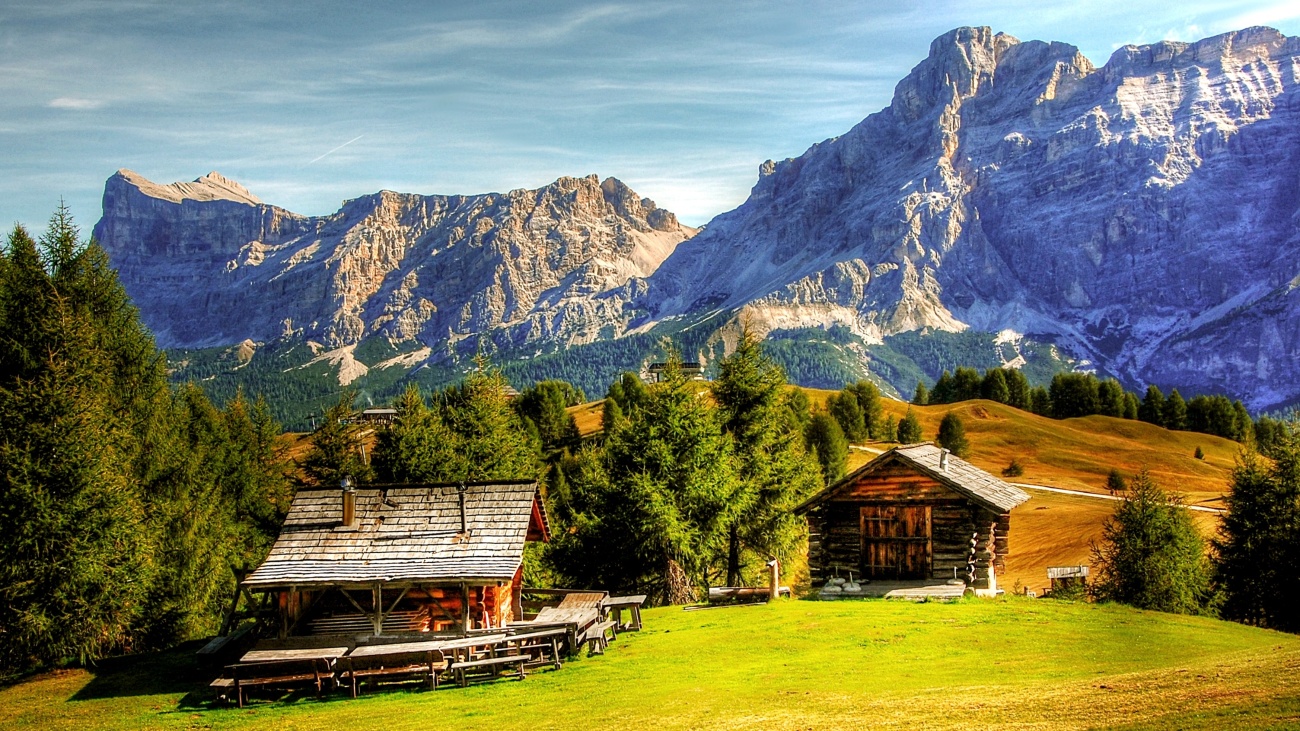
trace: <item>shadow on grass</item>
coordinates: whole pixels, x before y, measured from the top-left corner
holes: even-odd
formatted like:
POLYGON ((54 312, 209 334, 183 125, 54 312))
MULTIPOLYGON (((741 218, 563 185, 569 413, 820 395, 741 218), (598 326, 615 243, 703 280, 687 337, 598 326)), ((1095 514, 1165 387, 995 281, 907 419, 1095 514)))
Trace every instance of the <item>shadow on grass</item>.
POLYGON ((219 670, 202 668, 196 661, 195 651, 203 645, 202 641, 186 643, 165 651, 106 659, 86 668, 94 677, 68 700, 73 701, 156 695, 182 695, 181 707, 207 707, 211 698, 207 685, 218 674, 219 670))

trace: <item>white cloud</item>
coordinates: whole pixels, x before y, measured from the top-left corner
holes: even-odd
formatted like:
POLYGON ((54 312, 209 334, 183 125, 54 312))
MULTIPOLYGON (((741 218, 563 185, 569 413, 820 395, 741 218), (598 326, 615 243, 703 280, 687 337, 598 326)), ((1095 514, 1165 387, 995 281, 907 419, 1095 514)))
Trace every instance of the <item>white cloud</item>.
POLYGON ((47 104, 48 107, 58 109, 76 110, 80 111, 96 109, 103 106, 103 102, 96 100, 72 97, 60 97, 52 100, 47 104))

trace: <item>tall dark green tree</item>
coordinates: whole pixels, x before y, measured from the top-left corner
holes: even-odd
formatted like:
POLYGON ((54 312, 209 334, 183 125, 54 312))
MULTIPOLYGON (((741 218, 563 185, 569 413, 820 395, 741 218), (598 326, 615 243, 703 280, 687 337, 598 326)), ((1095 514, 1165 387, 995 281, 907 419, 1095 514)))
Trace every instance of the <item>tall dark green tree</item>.
POLYGON ((987 369, 981 385, 982 394, 983 398, 1006 404, 1011 402, 1011 396, 1009 386, 1006 376, 1006 372, 1000 368, 987 369))
POLYGON ((845 387, 844 392, 853 395, 857 400, 862 414, 868 437, 875 439, 881 438, 879 433, 883 430, 884 412, 879 389, 869 381, 860 380, 845 387))
POLYGON ((583 403, 586 399, 581 390, 564 381, 546 380, 526 389, 514 400, 514 406, 520 415, 535 425, 544 451, 548 452, 565 447, 575 447, 579 439, 579 432, 573 416, 567 411, 567 407, 583 403))
POLYGON ((1156 385, 1149 385, 1144 396, 1138 411, 1138 419, 1159 426, 1165 426, 1166 399, 1162 391, 1156 385))
POLYGON ((355 412, 353 406, 355 394, 349 391, 342 394, 337 402, 324 413, 321 422, 311 434, 311 445, 301 464, 304 484, 312 487, 329 488, 340 486, 343 477, 350 477, 355 484, 363 484, 373 481, 373 473, 365 456, 364 428, 355 422, 355 412))
POLYGON ((938 445, 950 451, 958 457, 965 458, 970 456, 970 445, 965 433, 964 423, 955 412, 948 412, 941 421, 936 441, 938 445))
POLYGON ((1153 480, 1145 469, 1131 480, 1126 498, 1119 503, 1114 514, 1103 524, 1103 541, 1092 546, 1093 564, 1098 571, 1093 590, 1099 599, 1124 603, 1140 608, 1183 614, 1197 614, 1212 610, 1211 568, 1205 552, 1206 545, 1180 501, 1166 493, 1153 480))
POLYGON ((918 405, 925 405, 929 403, 930 394, 923 381, 918 381, 911 403, 918 405))
POLYGON ((468 473, 468 468, 456 438, 443 420, 441 412, 431 409, 417 385, 411 383, 394 404, 397 412, 392 425, 378 432, 374 452, 373 465, 378 481, 385 483, 406 483, 443 481, 454 475, 468 473))
POLYGON ((977 399, 982 397, 982 379, 976 369, 967 367, 958 367, 953 374, 953 401, 959 401, 977 399))
POLYGON ((499 371, 480 361, 478 368, 467 375, 461 383, 446 390, 442 395, 442 420, 455 437, 453 441, 460 456, 454 464, 442 470, 440 479, 450 481, 464 481, 536 479, 541 476, 540 446, 519 415, 511 406, 507 382, 499 371))
POLYGON ((815 459, 806 454, 801 431, 785 417, 785 377, 780 367, 763 354, 760 341, 746 329, 742 334, 735 352, 721 361, 718 378, 713 385, 713 393, 721 413, 724 432, 731 435, 734 445, 736 485, 730 505, 731 518, 727 536, 726 583, 730 586, 740 586, 743 557, 750 555, 760 562, 775 557, 783 563, 796 551, 804 536, 804 521, 793 514, 791 509, 819 487, 822 479, 815 459))
POLYGON ((1125 410, 1125 391, 1119 382, 1111 377, 1098 383, 1098 414, 1119 418, 1123 418, 1125 410))
POLYGON ((865 441, 869 435, 869 431, 866 419, 857 396, 846 389, 838 393, 830 395, 827 400, 827 410, 838 422, 845 436, 851 443, 865 441))
POLYGON ((1028 411, 1032 408, 1031 386, 1026 376, 1019 369, 1005 369, 1004 375, 1008 388, 1008 404, 1020 409, 1028 411))
POLYGON ((1271 463, 1251 450, 1244 450, 1239 458, 1225 502, 1228 512, 1224 515, 1219 538, 1215 541, 1217 577, 1224 594, 1223 612, 1226 617, 1251 624, 1292 632, 1300 631, 1300 575, 1295 570, 1300 561, 1300 440, 1293 425, 1287 425, 1275 444, 1271 463))
POLYGON ((921 425, 919 419, 909 407, 904 417, 900 421, 897 428, 897 438, 899 443, 904 444, 911 444, 920 442, 923 438, 921 425))
POLYGON ((805 437, 808 450, 815 455, 820 466, 825 484, 829 485, 843 476, 847 462, 848 442, 837 420, 824 411, 819 411, 814 413, 806 427, 805 437))
POLYGON ((1185 430, 1187 426, 1187 404, 1177 389, 1172 389, 1162 411, 1163 426, 1172 430, 1185 430))
POLYGON ((1056 418, 1061 419, 1088 416, 1099 412, 1099 383, 1095 377, 1090 374, 1076 373, 1058 373, 1053 378, 1050 388, 1050 395, 1052 407, 1052 415, 1056 418))

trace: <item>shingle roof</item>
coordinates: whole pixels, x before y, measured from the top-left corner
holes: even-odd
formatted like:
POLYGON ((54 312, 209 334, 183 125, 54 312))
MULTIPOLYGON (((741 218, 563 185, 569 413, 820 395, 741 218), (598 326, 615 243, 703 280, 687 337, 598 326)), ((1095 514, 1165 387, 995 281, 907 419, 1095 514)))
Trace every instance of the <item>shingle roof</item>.
POLYGON ((875 459, 827 488, 795 508, 796 512, 801 512, 832 495, 845 485, 853 483, 862 476, 894 459, 903 461, 959 493, 994 510, 1007 512, 1031 498, 1028 494, 956 456, 949 453, 946 468, 941 467, 941 455, 946 451, 928 442, 900 446, 887 451, 875 459))
POLYGON ((280 534, 263 564, 242 582, 248 587, 354 584, 381 582, 434 582, 472 579, 510 581, 520 565, 536 499, 544 526, 536 482, 467 483, 465 496, 467 535, 461 536, 459 503, 456 484, 391 486, 357 489, 355 528, 340 527, 342 504, 340 489, 300 491, 295 497, 280 534))

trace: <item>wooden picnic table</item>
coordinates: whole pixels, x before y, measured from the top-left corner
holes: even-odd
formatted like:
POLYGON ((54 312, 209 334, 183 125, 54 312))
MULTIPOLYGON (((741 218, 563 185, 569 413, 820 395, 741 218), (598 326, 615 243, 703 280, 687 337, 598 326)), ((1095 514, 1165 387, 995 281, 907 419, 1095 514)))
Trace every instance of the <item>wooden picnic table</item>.
POLYGON ((392 654, 435 651, 447 650, 446 645, 449 640, 422 640, 419 641, 383 644, 361 645, 347 653, 348 657, 368 657, 392 654))
POLYGON ((589 607, 566 608, 548 607, 543 608, 531 623, 539 625, 562 625, 567 628, 569 653, 576 653, 579 644, 586 630, 600 621, 600 610, 593 606, 589 607))
POLYGON ((509 637, 505 632, 495 634, 470 636, 450 640, 432 641, 436 646, 431 648, 452 654, 455 658, 459 659, 461 650, 464 650, 467 658, 473 648, 482 646, 486 646, 494 651, 496 646, 509 637))
POLYGON ((513 644, 522 653, 527 642, 543 649, 549 648, 551 655, 551 662, 556 670, 561 668, 558 643, 560 637, 566 637, 569 633, 569 629, 564 626, 555 626, 549 628, 509 635, 505 640, 506 645, 513 644))
POLYGON ((615 623, 623 630, 638 630, 642 629, 640 610, 646 599, 646 595, 630 595, 618 597, 608 597, 602 603, 602 608, 606 611, 613 611, 615 623), (624 608, 630 610, 631 621, 625 625, 621 623, 621 612, 624 608))
POLYGON ((322 659, 332 661, 348 653, 350 648, 346 646, 336 647, 284 649, 255 649, 247 653, 240 658, 240 663, 266 662, 322 659))
POLYGON ((421 676, 426 677, 430 688, 437 689, 438 675, 449 665, 444 659, 443 650, 446 640, 423 640, 410 642, 365 645, 357 647, 339 661, 344 667, 339 677, 346 681, 354 699, 359 694, 362 680, 369 679, 377 683, 382 678, 421 676))

